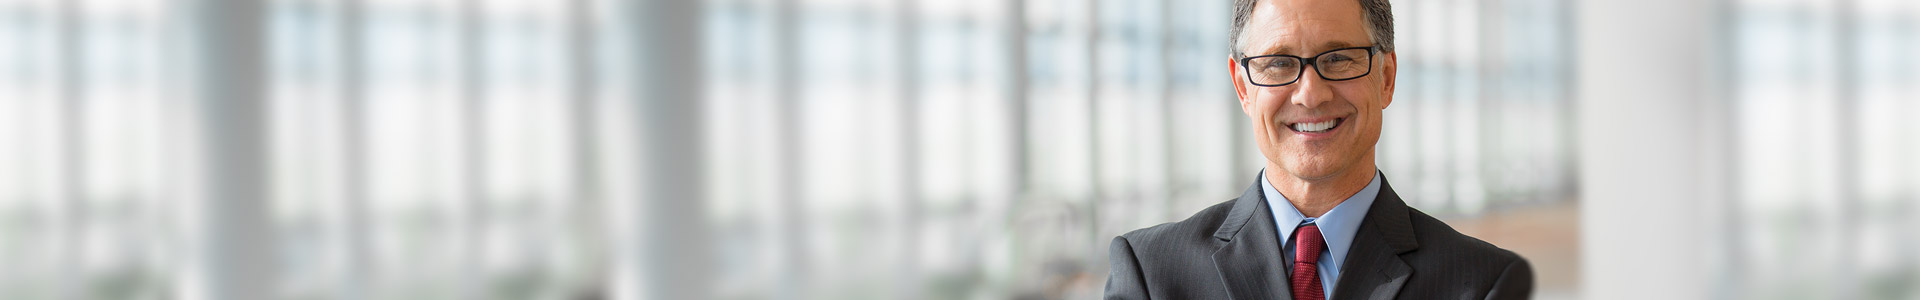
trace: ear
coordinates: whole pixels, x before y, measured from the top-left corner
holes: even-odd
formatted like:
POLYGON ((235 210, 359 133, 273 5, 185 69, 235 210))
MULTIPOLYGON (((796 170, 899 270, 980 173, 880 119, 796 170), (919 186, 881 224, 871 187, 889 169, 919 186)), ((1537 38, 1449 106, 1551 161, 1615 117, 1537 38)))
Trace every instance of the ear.
POLYGON ((1248 88, 1243 84, 1249 80, 1243 77, 1245 73, 1240 70, 1241 66, 1230 54, 1228 58, 1230 76, 1232 83, 1239 101, 1243 109, 1243 113, 1252 117, 1252 97, 1248 88))
POLYGON ((1396 86, 1397 76, 1397 52, 1389 52, 1384 56, 1384 60, 1382 73, 1384 82, 1383 89, 1384 94, 1382 98, 1381 108, 1383 109, 1389 106, 1393 100, 1394 91, 1396 86))

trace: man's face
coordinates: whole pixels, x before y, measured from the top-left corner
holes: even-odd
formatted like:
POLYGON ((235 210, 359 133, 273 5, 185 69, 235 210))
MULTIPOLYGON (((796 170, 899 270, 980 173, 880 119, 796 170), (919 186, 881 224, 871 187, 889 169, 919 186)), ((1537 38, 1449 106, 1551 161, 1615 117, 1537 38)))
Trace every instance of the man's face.
MULTIPOLYGON (((1317 66, 1308 69, 1292 84, 1270 87, 1253 85, 1237 60, 1232 62, 1234 82, 1243 111, 1253 122, 1257 144, 1271 164, 1295 178, 1310 181, 1329 178, 1347 171, 1371 172, 1373 148, 1380 136, 1382 110, 1391 102, 1396 66, 1395 57, 1391 52, 1373 55, 1370 74, 1345 81, 1328 81, 1316 73, 1317 66), (1323 131, 1307 132, 1296 130, 1296 125, 1308 124, 1308 129, 1329 121, 1334 122, 1335 127, 1323 131)), ((1372 46, 1358 0, 1261 0, 1255 7, 1243 30, 1239 50, 1247 56, 1278 54, 1294 55, 1310 60, 1316 55, 1338 48, 1372 46)))

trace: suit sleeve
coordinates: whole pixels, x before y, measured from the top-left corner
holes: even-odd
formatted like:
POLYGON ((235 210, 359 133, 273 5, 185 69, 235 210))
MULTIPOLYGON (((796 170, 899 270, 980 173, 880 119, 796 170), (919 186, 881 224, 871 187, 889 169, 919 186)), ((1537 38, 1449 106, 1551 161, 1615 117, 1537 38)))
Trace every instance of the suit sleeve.
POLYGON ((1105 299, 1148 299, 1144 277, 1137 259, 1133 252, 1130 244, 1123 235, 1113 239, 1110 246, 1110 276, 1105 287, 1105 299))
POLYGON ((1523 258, 1516 258, 1513 262, 1509 263, 1494 284, 1485 299, 1531 299, 1534 285, 1534 275, 1528 262, 1523 258))

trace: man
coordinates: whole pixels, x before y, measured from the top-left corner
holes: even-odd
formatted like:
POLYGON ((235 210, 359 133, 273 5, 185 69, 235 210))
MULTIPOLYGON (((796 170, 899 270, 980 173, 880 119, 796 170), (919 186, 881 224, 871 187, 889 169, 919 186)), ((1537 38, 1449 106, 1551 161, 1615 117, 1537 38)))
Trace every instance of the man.
POLYGON ((1236 0, 1232 31, 1231 70, 1242 111, 1252 120, 1257 145, 1267 160, 1266 168, 1239 198, 1209 207, 1185 220, 1129 232, 1113 239, 1110 249, 1111 274, 1105 292, 1110 299, 1516 299, 1529 297, 1533 283, 1530 265, 1519 255, 1457 232, 1440 221, 1404 204, 1376 167, 1374 147, 1380 136, 1382 112, 1392 101, 1397 64, 1393 44, 1391 15, 1387 0, 1236 0))

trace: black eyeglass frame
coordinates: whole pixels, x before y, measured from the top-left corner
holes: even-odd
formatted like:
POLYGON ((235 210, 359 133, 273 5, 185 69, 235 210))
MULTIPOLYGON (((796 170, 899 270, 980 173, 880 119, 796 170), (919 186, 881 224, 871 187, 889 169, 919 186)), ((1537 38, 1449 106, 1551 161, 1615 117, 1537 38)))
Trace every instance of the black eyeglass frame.
POLYGON ((1378 45, 1369 46, 1349 47, 1329 50, 1315 55, 1310 59, 1293 55, 1277 54, 1254 56, 1240 58, 1239 63, 1248 82, 1256 86, 1273 87, 1289 85, 1297 82, 1303 77, 1305 70, 1309 67, 1313 68, 1316 74, 1327 81, 1343 81, 1357 79, 1371 74, 1373 58, 1379 51, 1378 45), (1257 83, 1253 78, 1249 65, 1252 59, 1267 57, 1290 57, 1302 62, 1304 66, 1299 69, 1293 80, 1283 83, 1270 85, 1257 83), (1335 52, 1354 49, 1368 49, 1366 72, 1352 77, 1338 79, 1327 77, 1316 63, 1320 57, 1335 52))

